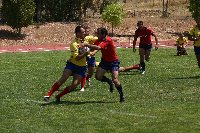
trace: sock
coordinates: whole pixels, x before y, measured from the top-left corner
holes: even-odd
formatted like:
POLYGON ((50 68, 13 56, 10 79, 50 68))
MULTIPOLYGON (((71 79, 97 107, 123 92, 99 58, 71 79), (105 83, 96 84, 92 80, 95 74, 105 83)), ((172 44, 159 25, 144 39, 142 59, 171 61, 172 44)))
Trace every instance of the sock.
POLYGON ((62 92, 57 95, 58 98, 59 96, 59 98, 66 94, 70 92, 70 91, 67 86, 62 92))
POLYGON ((86 80, 87 80, 93 76, 89 74, 88 75, 87 73, 86 80))
POLYGON ((143 71, 145 71, 145 62, 141 62, 140 64, 142 68, 143 71))
POLYGON ((86 81, 86 77, 84 77, 81 82, 81 88, 84 88, 86 81))
POLYGON ((58 83, 57 81, 56 84, 55 82, 51 89, 48 93, 47 95, 50 97, 53 93, 59 89, 60 85, 58 83))
POLYGON ((113 83, 112 82, 112 80, 111 80, 105 76, 104 75, 101 81, 102 82, 107 82, 109 84, 113 83))
POLYGON ((139 65, 137 64, 133 66, 133 69, 139 69, 139 65))
POLYGON ((124 95, 123 92, 121 84, 117 87, 116 87, 121 97, 122 96, 124 95))

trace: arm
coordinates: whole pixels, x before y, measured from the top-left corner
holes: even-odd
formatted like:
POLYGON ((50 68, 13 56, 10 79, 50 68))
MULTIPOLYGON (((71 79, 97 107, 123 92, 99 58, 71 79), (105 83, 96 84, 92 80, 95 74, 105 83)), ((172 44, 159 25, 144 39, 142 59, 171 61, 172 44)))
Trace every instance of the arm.
POLYGON ((89 51, 87 51, 83 48, 79 48, 81 49, 81 53, 80 51, 79 53, 75 58, 76 61, 79 61, 80 60, 89 54, 89 51))
POLYGON ((151 35, 155 37, 155 40, 156 44, 155 48, 157 51, 158 47, 158 40, 156 35, 154 34, 151 35))
POLYGON ((188 40, 193 41, 199 41, 200 40, 200 36, 196 37, 195 36, 193 32, 193 28, 190 32, 186 31, 185 30, 184 35, 188 37, 188 40), (192 35, 192 33, 193 33, 193 34, 192 35))
POLYGON ((137 38, 138 37, 134 36, 133 45, 133 52, 136 52, 135 46, 136 44, 137 38))
POLYGON ((81 45, 84 47, 88 47, 93 49, 96 50, 101 50, 101 47, 96 45, 92 45, 83 43, 81 45))
POLYGON ((91 56, 95 56, 95 54, 100 50, 93 50, 95 51, 91 52, 90 53, 91 56))

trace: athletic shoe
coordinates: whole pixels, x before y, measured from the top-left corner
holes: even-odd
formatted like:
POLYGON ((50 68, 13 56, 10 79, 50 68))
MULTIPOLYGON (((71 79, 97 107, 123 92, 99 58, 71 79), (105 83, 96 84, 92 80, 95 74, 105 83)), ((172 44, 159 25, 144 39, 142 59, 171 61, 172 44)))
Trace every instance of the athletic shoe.
POLYGON ((82 89, 79 91, 83 92, 84 90, 84 88, 80 88, 82 89))
POLYGON ((145 73, 145 71, 142 71, 141 74, 144 75, 145 73))
POLYGON ((60 100, 61 102, 60 97, 56 96, 55 99, 56 97, 56 102, 58 102, 59 104, 60 100))
POLYGON ((44 101, 48 102, 50 98, 50 96, 44 96, 44 101))
POLYGON ((110 92, 112 93, 114 89, 114 85, 112 81, 111 82, 110 84, 109 82, 110 88, 110 92))
POLYGON ((125 101, 125 97, 122 95, 120 95, 120 103, 126 102, 125 101))
POLYGON ((90 86, 91 85, 90 81, 90 77, 87 81, 87 85, 90 86))

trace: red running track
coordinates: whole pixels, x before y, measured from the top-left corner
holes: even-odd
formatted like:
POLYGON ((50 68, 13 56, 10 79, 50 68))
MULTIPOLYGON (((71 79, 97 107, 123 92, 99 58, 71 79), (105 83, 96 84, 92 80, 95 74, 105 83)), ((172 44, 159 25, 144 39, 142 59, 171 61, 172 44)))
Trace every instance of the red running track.
MULTIPOLYGON (((57 45, 51 44, 53 45, 37 45, 15 46, 1 46, 0 49, 0 53, 15 52, 25 52, 42 51, 46 51, 63 50, 69 50, 69 44, 63 45, 65 44, 59 44, 61 45, 55 44, 57 45)), ((161 40, 163 41, 159 41, 159 48, 175 48, 174 43, 175 45, 175 40, 161 40)), ((132 48, 132 42, 115 42, 117 48, 132 48)), ((191 44, 193 43, 191 42, 188 43, 191 44)), ((155 42, 152 43, 155 44, 155 42)), ((138 46, 139 45, 135 46, 138 47, 138 46)), ((189 45, 191 46, 193 45, 189 45)))

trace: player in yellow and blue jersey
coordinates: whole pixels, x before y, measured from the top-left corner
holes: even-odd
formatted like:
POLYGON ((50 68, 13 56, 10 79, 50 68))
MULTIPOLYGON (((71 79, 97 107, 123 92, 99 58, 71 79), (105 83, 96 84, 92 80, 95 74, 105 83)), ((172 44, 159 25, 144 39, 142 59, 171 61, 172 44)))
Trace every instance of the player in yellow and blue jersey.
POLYGON ((189 34, 188 39, 194 42, 193 44, 194 46, 194 50, 198 64, 198 65, 200 69, 200 17, 196 18, 195 20, 197 24, 197 25, 194 26, 189 32, 189 34))
MULTIPOLYGON (((86 77, 82 79, 81 84, 81 90, 79 91, 84 91, 84 87, 87 80, 88 84, 89 86, 90 84, 90 79, 94 73, 95 67, 95 54, 97 51, 98 50, 89 49, 91 48, 86 48, 90 53, 86 58, 87 66, 88 72, 87 70, 87 75, 86 77)), ((98 37, 91 35, 89 35, 89 31, 90 29, 89 25, 85 23, 83 26, 85 28, 86 32, 86 37, 84 39, 84 43, 92 45, 94 45, 94 43, 98 38, 98 37)))
POLYGON ((50 90, 44 98, 45 101, 48 101, 53 93, 58 90, 63 83, 64 83, 72 74, 73 78, 71 85, 67 86, 63 91, 56 96, 56 101, 59 102, 60 102, 60 98, 66 94, 71 92, 72 91, 80 84, 82 79, 86 76, 86 56, 90 53, 81 47, 82 40, 84 39, 85 35, 85 30, 82 26, 78 26, 75 28, 75 32, 76 36, 75 38, 70 45, 70 49, 71 55, 69 59, 67 62, 62 75, 60 79, 54 83, 54 84, 50 90))

